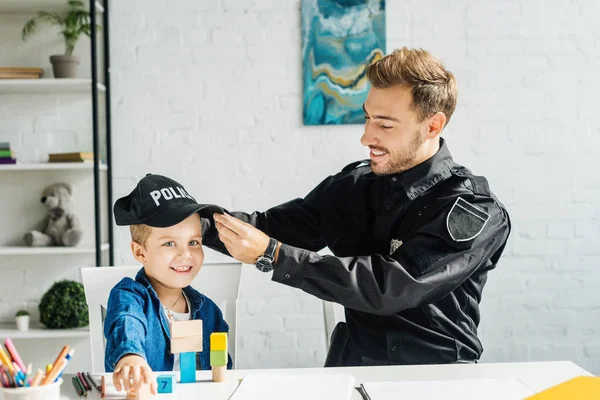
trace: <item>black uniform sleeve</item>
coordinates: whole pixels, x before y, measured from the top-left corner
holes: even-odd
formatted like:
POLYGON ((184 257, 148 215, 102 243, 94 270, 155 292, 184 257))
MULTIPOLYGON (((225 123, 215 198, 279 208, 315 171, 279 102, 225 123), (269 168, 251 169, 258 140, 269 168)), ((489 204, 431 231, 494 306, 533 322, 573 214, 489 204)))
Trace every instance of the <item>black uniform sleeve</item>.
POLYGON ((458 287, 479 268, 488 268, 493 265, 504 247, 510 230, 508 215, 490 197, 478 202, 476 206, 490 214, 489 219, 479 234, 471 240, 458 242, 451 237, 448 226, 448 207, 423 226, 391 255, 373 255, 343 258, 331 256, 322 256, 317 253, 284 244, 281 248, 272 280, 303 290, 324 300, 336 302, 348 308, 379 315, 390 315, 441 299, 458 287))
MULTIPOLYGON (((282 204, 263 212, 255 212, 251 214, 240 212, 226 212, 241 220, 254 226, 268 235, 283 243, 287 243, 293 246, 313 251, 319 251, 327 245, 322 238, 320 230, 321 210, 320 196, 332 177, 328 177, 304 198, 299 198, 282 204)), ((227 255, 229 254, 218 236, 218 232, 214 226, 213 218, 204 220, 203 244, 212 249, 227 255)))

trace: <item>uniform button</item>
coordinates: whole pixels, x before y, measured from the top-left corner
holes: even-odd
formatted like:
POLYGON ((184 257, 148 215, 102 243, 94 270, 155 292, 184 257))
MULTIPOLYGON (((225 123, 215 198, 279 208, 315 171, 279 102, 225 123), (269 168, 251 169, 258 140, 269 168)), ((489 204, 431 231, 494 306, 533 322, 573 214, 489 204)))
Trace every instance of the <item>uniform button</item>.
POLYGON ((397 180, 397 176, 396 178, 395 176, 391 178, 393 182, 396 182, 397 180))
POLYGON ((286 273, 284 277, 286 278, 284 279, 290 279, 291 277, 292 276, 288 273, 286 273))
POLYGON ((425 209, 429 206, 426 204, 422 207, 425 209))
POLYGON ((420 216, 424 213, 421 211, 419 211, 418 214, 420 216))
POLYGON ((393 352, 395 352, 397 349, 397 347, 395 346, 393 346, 389 349, 393 352))
POLYGON ((388 203, 386 206, 385 204, 385 210, 388 211, 392 208, 391 207, 388 203))

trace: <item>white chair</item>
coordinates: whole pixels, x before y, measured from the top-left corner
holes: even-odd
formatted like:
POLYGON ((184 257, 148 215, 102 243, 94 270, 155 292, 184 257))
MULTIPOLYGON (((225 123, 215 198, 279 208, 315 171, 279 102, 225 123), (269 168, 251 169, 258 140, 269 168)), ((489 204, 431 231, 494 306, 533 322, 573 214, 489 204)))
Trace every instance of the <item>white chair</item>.
MULTIPOLYGON (((124 277, 130 277, 134 279, 141 266, 117 266, 113 267, 90 267, 80 268, 88 307, 92 363, 93 373, 105 372, 104 364, 105 340, 103 333, 103 323, 108 300, 111 289, 124 277)), ((236 364, 237 336, 237 301, 239 294, 241 271, 242 264, 237 262, 229 263, 204 263, 196 278, 192 281, 191 286, 214 301, 219 306, 230 329, 228 337, 228 349, 233 361, 234 369, 236 364)))
POLYGON ((334 329, 338 322, 345 322, 344 307, 338 303, 323 301, 323 305, 325 324, 325 334, 326 352, 328 352, 330 347, 331 337, 334 329))

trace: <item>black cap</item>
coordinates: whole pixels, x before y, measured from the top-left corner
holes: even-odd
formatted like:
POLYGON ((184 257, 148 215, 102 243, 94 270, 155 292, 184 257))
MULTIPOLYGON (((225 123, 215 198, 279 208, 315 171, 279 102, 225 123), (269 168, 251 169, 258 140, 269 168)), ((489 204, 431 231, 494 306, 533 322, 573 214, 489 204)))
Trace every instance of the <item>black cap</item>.
POLYGON ((160 175, 148 174, 139 181, 135 189, 128 195, 117 200, 114 206, 115 221, 117 225, 126 225, 143 224, 153 227, 169 227, 177 224, 196 212, 202 217, 212 218, 213 213, 224 213, 223 209, 215 205, 209 204, 205 205, 197 203, 195 199, 177 182, 169 178, 160 175))

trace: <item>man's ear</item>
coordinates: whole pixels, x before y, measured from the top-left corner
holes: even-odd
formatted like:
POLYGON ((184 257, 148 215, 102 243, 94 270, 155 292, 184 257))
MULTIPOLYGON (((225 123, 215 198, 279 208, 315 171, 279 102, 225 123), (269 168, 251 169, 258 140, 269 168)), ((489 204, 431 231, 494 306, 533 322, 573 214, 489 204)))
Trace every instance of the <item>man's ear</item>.
POLYGON ((426 134, 428 139, 433 139, 440 135, 446 123, 446 115, 442 112, 438 112, 431 116, 428 121, 427 134, 426 134))
POLYGON ((133 241, 132 240, 131 245, 130 245, 133 257, 141 264, 144 265, 146 261, 145 253, 145 249, 143 245, 137 242, 133 241))

